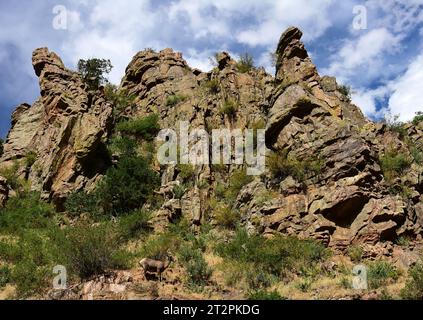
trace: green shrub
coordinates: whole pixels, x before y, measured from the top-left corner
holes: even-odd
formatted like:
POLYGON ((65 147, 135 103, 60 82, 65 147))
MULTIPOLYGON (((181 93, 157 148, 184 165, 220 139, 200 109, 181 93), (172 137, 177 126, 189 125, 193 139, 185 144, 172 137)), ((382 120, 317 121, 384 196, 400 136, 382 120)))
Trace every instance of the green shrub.
POLYGON ((392 181, 396 177, 403 174, 409 167, 411 163, 410 159, 404 154, 392 149, 389 150, 383 155, 379 158, 379 160, 383 174, 388 182, 392 181))
POLYGON ((311 279, 307 278, 300 281, 300 282, 296 284, 296 288, 302 292, 307 292, 311 289, 312 283, 313 283, 311 279))
POLYGON ((415 162, 416 163, 420 165, 423 164, 423 152, 418 148, 414 146, 413 145, 410 149, 410 152, 415 162))
POLYGON ((116 86, 112 84, 108 83, 105 87, 104 91, 105 97, 108 102, 112 104, 115 117, 119 117, 121 113, 125 111, 129 107, 135 106, 135 102, 136 96, 130 94, 124 90, 118 90, 116 86))
POLYGON ((104 212, 116 215, 127 213, 144 206, 143 205, 152 194, 154 189, 159 185, 160 181, 157 173, 151 169, 147 161, 140 157, 123 156, 120 160, 116 167, 113 167, 107 171, 106 175, 99 185, 97 190, 104 212))
POLYGON ((82 60, 84 59, 79 60, 78 65, 78 71, 81 75, 84 81, 88 85, 89 90, 96 90, 102 85, 108 83, 107 79, 104 75, 110 73, 113 67, 111 64, 110 60, 93 58, 94 59, 82 60))
POLYGON ((420 262, 411 267, 408 272, 408 279, 405 287, 401 292, 401 296, 403 299, 414 300, 423 300, 423 263, 420 262))
POLYGON ((316 159, 312 158, 301 160, 295 158, 286 154, 286 152, 281 153, 273 152, 267 156, 266 163, 273 177, 282 179, 291 176, 298 181, 302 182, 314 176, 319 176, 324 165, 324 161, 321 159, 316 159))
POLYGON ((405 236, 400 236, 402 237, 398 237, 395 242, 398 245, 404 247, 408 247, 410 244, 410 240, 409 238, 405 236))
POLYGON ((3 154, 4 150, 4 143, 3 139, 0 139, 0 158, 3 154))
POLYGON ((165 233, 163 234, 155 235, 149 238, 144 244, 140 251, 140 255, 144 258, 148 258, 158 260, 163 260, 167 257, 170 252, 175 252, 179 249, 182 239, 174 234, 170 233, 165 233))
POLYGON ((186 101, 189 98, 185 95, 175 94, 176 95, 171 95, 167 97, 165 102, 166 106, 174 107, 175 106, 182 102, 186 101))
POLYGON ((119 221, 119 233, 121 237, 126 240, 129 240, 149 231, 150 231, 151 227, 150 225, 151 215, 150 213, 143 210, 139 209, 128 215, 121 217, 119 221))
MULTIPOLYGON (((11 271, 9 279, 9 283, 14 284, 16 287, 18 297, 26 298, 32 295, 40 293, 49 287, 49 283, 52 279, 52 269, 54 265, 60 263, 57 257, 57 249, 48 234, 50 232, 42 232, 45 230, 20 230, 18 238, 5 240, 4 238, 0 242, 0 259, 12 265, 11 271)), ((52 233, 54 226, 50 230, 52 233)))
POLYGON ((254 60, 253 56, 248 53, 245 53, 241 55, 239 60, 236 66, 238 71, 242 73, 246 73, 254 69, 254 60))
POLYGON ((226 260, 236 263, 244 277, 251 277, 251 273, 245 273, 249 270, 254 270, 255 273, 267 274, 279 279, 288 272, 299 273, 301 269, 317 263, 323 260, 327 257, 328 253, 324 246, 312 240, 302 240, 292 237, 288 237, 276 236, 271 239, 267 239, 260 235, 249 236, 244 229, 239 229, 231 241, 218 243, 215 249, 217 254, 226 260))
POLYGON ((221 113, 228 116, 228 117, 233 118, 235 117, 238 109, 237 103, 233 100, 229 99, 225 101, 221 110, 221 113))
POLYGON ((128 134, 135 135, 142 138, 146 140, 150 140, 154 139, 160 130, 159 119, 158 115, 152 114, 144 118, 136 119, 118 123, 116 127, 117 131, 128 134))
POLYGON ((31 260, 24 260, 16 265, 13 270, 12 275, 12 281, 16 286, 16 293, 18 297, 27 298, 45 291, 45 289, 49 287, 50 281, 49 277, 52 273, 52 267, 51 269, 46 266, 39 266, 31 260))
POLYGON ((2 288, 6 286, 11 280, 11 271, 10 267, 6 266, 1 266, 0 269, 0 288, 2 288))
POLYGON ((350 86, 342 85, 340 86, 338 86, 338 91, 350 102, 352 97, 352 93, 351 88, 350 86))
POLYGON ((272 291, 261 290, 257 290, 257 291, 250 292, 247 297, 248 300, 257 301, 276 300, 286 300, 288 299, 284 297, 279 294, 276 290, 272 291))
POLYGON ((185 187, 181 185, 178 185, 174 187, 173 191, 175 198, 176 199, 181 200, 185 194, 186 193, 186 189, 185 187))
POLYGON ((362 248, 362 247, 354 245, 348 248, 348 255, 353 262, 359 262, 362 260, 364 252, 362 248))
POLYGON ((42 229, 51 226, 54 213, 54 208, 40 199, 40 194, 33 192, 25 194, 20 197, 13 197, 9 199, 5 208, 1 209, 0 216, 0 229, 4 232, 12 233, 12 234, 21 232, 24 229, 42 229))
POLYGON ((231 175, 229 181, 229 185, 225 194, 226 198, 227 201, 230 202, 234 201, 243 187, 252 182, 254 178, 251 176, 247 175, 246 171, 242 169, 238 169, 240 170, 235 170, 231 175))
POLYGON ((125 136, 116 136, 111 139, 109 143, 108 148, 110 155, 112 155, 116 153, 120 155, 127 156, 136 156, 137 152, 138 145, 136 141, 135 140, 125 136))
POLYGON ((101 213, 99 205, 99 196, 97 192, 88 193, 85 191, 77 191, 79 192, 74 192, 69 195, 65 203, 65 208, 67 213, 72 217, 79 217, 84 214, 88 214, 91 217, 98 217, 101 213))
POLYGON ((414 117, 412 121, 413 125, 417 125, 421 122, 423 121, 423 112, 419 111, 420 112, 416 112, 416 116, 414 117))
POLYGON ((343 276, 339 282, 339 286, 342 288, 347 290, 352 289, 352 280, 349 278, 345 276, 344 277, 343 276))
POLYGON ((25 164, 27 168, 30 168, 35 163, 37 159, 37 154, 33 151, 31 151, 27 153, 25 157, 25 164))
POLYGON ((107 225, 90 226, 88 225, 79 225, 65 230, 65 235, 60 244, 60 249, 67 267, 71 273, 83 279, 102 274, 108 270, 126 268, 129 266, 130 255, 120 248, 120 243, 117 232, 111 226, 107 225))
POLYGON ((389 280, 397 280, 399 276, 399 273, 395 266, 394 266, 388 262, 384 261, 377 261, 369 265, 367 274, 369 287, 372 289, 376 289, 387 284, 389 280))
POLYGON ((218 79, 213 79, 206 81, 204 85, 206 89, 207 89, 209 93, 213 94, 217 94, 218 93, 220 88, 220 84, 218 79))
POLYGON ((237 210, 233 209, 228 205, 221 205, 214 209, 214 220, 217 225, 227 229, 236 229, 236 228, 239 223, 241 218, 239 213, 237 210))
POLYGON ((14 161, 12 166, 0 168, 0 176, 4 177, 7 181, 7 182, 11 189, 16 190, 17 190, 22 186, 22 182, 18 175, 18 173, 20 166, 18 161, 14 161))
POLYGON ((399 115, 392 116, 392 115, 388 113, 385 117, 384 121, 388 129, 392 132, 397 133, 400 139, 404 139, 407 135, 408 134, 403 122, 399 121, 399 115))
POLYGON ((177 168, 178 168, 179 174, 181 178, 185 181, 190 181, 191 183, 193 179, 195 179, 196 172, 194 166, 190 164, 179 164, 177 168))
POLYGON ((202 287, 206 285, 212 273, 212 271, 205 260, 202 253, 200 249, 194 249, 189 246, 182 246, 179 251, 179 260, 182 265, 185 269, 188 277, 188 285, 195 287, 202 287))

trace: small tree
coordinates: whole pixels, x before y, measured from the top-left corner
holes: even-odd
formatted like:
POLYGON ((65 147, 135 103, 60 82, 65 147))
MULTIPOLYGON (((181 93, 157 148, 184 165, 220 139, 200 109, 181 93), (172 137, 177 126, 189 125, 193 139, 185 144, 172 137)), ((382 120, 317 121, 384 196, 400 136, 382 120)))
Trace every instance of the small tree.
POLYGON ((113 67, 110 60, 93 58, 86 60, 81 59, 78 63, 78 71, 82 76, 84 81, 87 85, 90 90, 96 90, 102 85, 109 83, 104 74, 109 74, 113 67))
POLYGON ((338 91, 343 95, 344 95, 348 102, 351 102, 352 98, 352 90, 350 86, 345 85, 341 85, 338 87, 338 91))
POLYGON ((244 73, 246 73, 250 71, 254 68, 254 60, 253 56, 248 53, 245 53, 241 55, 239 60, 237 64, 237 68, 239 72, 244 73))
POLYGON ((4 148, 3 146, 4 142, 1 138, 0 141, 0 158, 3 154, 4 148))
POLYGON ((142 207, 149 197, 153 194, 153 190, 160 184, 160 180, 158 174, 150 168, 148 161, 140 157, 123 155, 116 167, 113 167, 108 170, 98 189, 101 204, 105 212, 114 215, 121 215, 142 207))

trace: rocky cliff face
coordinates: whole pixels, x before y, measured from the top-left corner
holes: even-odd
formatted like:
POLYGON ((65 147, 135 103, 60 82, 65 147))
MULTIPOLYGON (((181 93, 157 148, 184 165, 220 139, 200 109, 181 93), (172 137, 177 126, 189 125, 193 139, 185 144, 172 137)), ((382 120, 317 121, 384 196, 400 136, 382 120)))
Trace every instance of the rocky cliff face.
POLYGON ((21 164, 21 175, 31 181, 33 189, 42 191, 45 198, 60 205, 69 192, 83 188, 88 188, 108 166, 104 152, 104 142, 107 137, 112 109, 98 93, 89 92, 78 74, 66 69, 61 60, 55 53, 49 52, 46 47, 33 51, 33 64, 35 72, 39 79, 41 96, 32 106, 25 104, 18 107, 12 116, 12 128, 9 133, 4 148, 4 153, 1 160, 3 166, 10 166, 17 161, 21 164), (36 155, 36 162, 30 163, 24 160, 31 154, 36 155))
MULTIPOLYGON (((421 167, 416 161, 404 172, 403 176, 388 184, 380 166, 379 157, 393 148, 410 155, 410 147, 385 125, 373 123, 364 117, 358 107, 350 103, 333 77, 320 77, 301 40, 302 32, 296 28, 290 28, 282 35, 277 50, 276 77, 269 75, 262 69, 254 69, 246 73, 239 72, 235 61, 226 53, 218 54, 216 68, 207 73, 190 68, 180 54, 167 49, 158 53, 148 50, 138 53, 128 66, 120 88, 136 97, 135 104, 124 112, 124 117, 131 119, 154 113, 159 115, 162 128, 177 129, 178 121, 188 121, 191 127, 208 131, 220 128, 237 129, 254 128, 261 123, 266 129, 266 142, 269 152, 302 161, 312 160, 319 162, 319 170, 302 181, 292 176, 274 177, 268 172, 244 187, 233 206, 241 212, 243 221, 251 232, 295 234, 301 237, 313 237, 336 249, 343 250, 354 243, 367 244, 368 255, 390 254, 390 243, 402 235, 421 237, 423 217, 421 167), (226 114, 221 110, 230 101, 235 107, 235 114, 226 114), (408 189, 407 196, 393 191, 392 185, 400 185, 408 189), (272 197, 263 201, 258 197, 264 192, 271 192, 272 197), (176 98, 176 103, 170 103, 169 98, 176 98)), ((8 166, 27 157, 30 152, 38 155, 34 163, 21 164, 21 174, 31 182, 34 189, 42 191, 46 198, 60 205, 71 191, 92 188, 110 164, 104 145, 111 131, 110 124, 113 106, 107 103, 100 92, 89 92, 78 74, 66 69, 58 56, 44 48, 35 50, 33 57, 34 70, 40 79, 41 97, 31 106, 24 104, 18 107, 12 117, 12 128, 5 143, 1 166, 8 166)), ((160 209, 155 212, 157 224, 165 227, 167 221, 176 214, 188 216, 195 224, 200 224, 207 212, 213 217, 207 202, 215 197, 215 189, 218 181, 227 181, 237 166, 228 166, 224 169, 211 166, 196 166, 192 187, 180 201, 169 195, 160 209)), ((165 190, 185 181, 178 166, 157 167, 162 177, 162 194, 167 194, 165 190)), ((423 130, 421 126, 407 125, 408 142, 419 147, 422 142, 423 130)), ((5 182, 0 183, 0 206, 7 198, 5 182)))

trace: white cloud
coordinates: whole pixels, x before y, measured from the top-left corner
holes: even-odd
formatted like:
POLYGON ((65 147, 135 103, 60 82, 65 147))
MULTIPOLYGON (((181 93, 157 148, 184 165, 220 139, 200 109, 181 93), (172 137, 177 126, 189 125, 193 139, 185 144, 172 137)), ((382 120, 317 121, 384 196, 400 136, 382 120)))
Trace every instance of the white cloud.
POLYGON ((305 34, 303 39, 306 41, 320 36, 331 26, 330 11, 329 9, 333 2, 332 0, 311 1, 301 0, 295 1, 263 1, 267 6, 259 8, 257 13, 260 17, 259 24, 239 33, 237 37, 237 41, 253 46, 261 45, 263 46, 274 45, 279 38, 281 31, 293 24, 294 25, 302 28, 305 34))
POLYGON ((398 51, 401 40, 401 36, 395 36, 385 28, 380 28, 369 31, 353 40, 347 40, 340 50, 333 55, 332 62, 328 68, 324 69, 324 73, 337 76, 341 82, 351 82, 353 78, 358 76, 361 81, 371 81, 387 72, 384 59, 384 54, 391 54, 398 51))
POLYGON ((407 121, 412 119, 417 111, 423 111, 423 100, 422 98, 423 94, 422 90, 423 78, 423 52, 410 64, 405 74, 400 77, 395 81, 390 84, 393 92, 389 100, 389 108, 392 115, 398 115, 400 121, 407 121))
POLYGON ((352 99, 353 103, 360 107, 364 114, 369 117, 374 118, 378 118, 382 117, 385 110, 377 109, 377 101, 383 99, 388 95, 389 95, 390 91, 388 86, 382 86, 376 89, 368 90, 364 88, 358 89, 353 89, 352 99))

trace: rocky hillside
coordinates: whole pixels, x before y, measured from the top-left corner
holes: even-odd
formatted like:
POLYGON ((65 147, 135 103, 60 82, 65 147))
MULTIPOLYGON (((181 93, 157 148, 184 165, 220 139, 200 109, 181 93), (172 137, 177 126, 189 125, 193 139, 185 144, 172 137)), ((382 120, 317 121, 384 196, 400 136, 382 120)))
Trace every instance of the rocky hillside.
MULTIPOLYGON (((246 177, 235 193, 228 195, 225 191, 234 189, 233 177, 243 166, 231 165, 225 166, 207 165, 191 167, 153 165, 161 179, 161 186, 155 192, 163 196, 159 208, 153 208, 153 228, 163 230, 177 217, 184 217, 196 228, 209 223, 217 228, 225 217, 225 210, 236 211, 240 222, 252 234, 297 236, 301 239, 316 239, 335 252, 346 254, 352 246, 361 246, 364 258, 389 257, 395 255, 397 239, 409 239, 413 244, 421 241, 423 221, 422 175, 423 171, 423 123, 403 124, 375 123, 365 118, 358 107, 351 103, 347 90, 331 77, 321 77, 301 41, 302 31, 292 27, 282 34, 276 52, 276 76, 268 75, 264 69, 254 68, 242 73, 237 62, 224 52, 216 55, 216 67, 207 73, 190 67, 180 54, 168 49, 158 52, 147 50, 137 53, 128 66, 118 90, 134 97, 133 103, 121 111, 108 99, 104 91, 89 91, 79 74, 67 69, 57 55, 46 48, 34 50, 33 66, 40 83, 40 97, 33 105, 23 104, 17 107, 12 117, 12 127, 5 142, 0 164, 4 168, 14 168, 19 176, 29 182, 32 189, 41 192, 43 199, 54 204, 59 211, 63 211, 66 198, 75 191, 92 191, 117 158, 107 152, 108 143, 119 134, 115 127, 118 121, 140 119, 152 114, 158 115, 160 127, 178 129, 179 121, 188 121, 191 128, 204 129, 209 132, 213 129, 265 129, 267 153, 266 172, 258 177, 246 177), (179 198, 172 190, 177 185, 187 186, 179 198)), ((17 192, 5 177, 0 177, 0 206, 17 192)))

